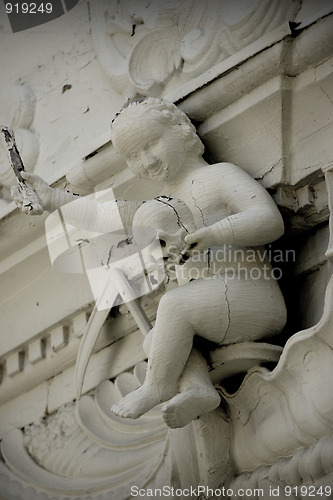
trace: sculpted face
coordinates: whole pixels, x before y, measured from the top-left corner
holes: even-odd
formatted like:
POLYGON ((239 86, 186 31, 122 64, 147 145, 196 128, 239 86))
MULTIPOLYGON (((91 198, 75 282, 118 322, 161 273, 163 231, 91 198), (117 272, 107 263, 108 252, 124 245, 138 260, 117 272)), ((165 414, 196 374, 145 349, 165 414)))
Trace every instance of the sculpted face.
POLYGON ((167 181, 176 177, 178 172, 184 167, 185 163, 190 164, 191 159, 203 153, 203 144, 197 135, 194 127, 187 116, 173 104, 162 99, 156 98, 148 98, 141 101, 134 102, 120 112, 113 121, 111 127, 111 135, 113 143, 116 149, 126 160, 130 169, 140 177, 157 181, 167 181))
POLYGON ((155 119, 145 119, 137 123, 130 123, 127 133, 120 137, 114 136, 114 143, 117 150, 125 159, 132 172, 140 177, 156 181, 163 181, 174 178, 183 166, 187 158, 188 150, 180 125, 177 124, 173 125, 162 123, 155 119))

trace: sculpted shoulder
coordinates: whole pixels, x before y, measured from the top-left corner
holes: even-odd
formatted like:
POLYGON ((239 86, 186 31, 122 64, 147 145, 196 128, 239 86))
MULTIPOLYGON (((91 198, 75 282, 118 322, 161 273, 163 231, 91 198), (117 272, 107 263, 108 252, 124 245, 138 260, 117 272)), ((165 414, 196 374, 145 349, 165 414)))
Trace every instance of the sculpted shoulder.
POLYGON ((239 186, 240 184, 257 183, 249 174, 235 164, 224 162, 213 164, 208 164, 199 168, 194 172, 193 179, 208 187, 214 191, 216 189, 224 191, 228 191, 234 187, 232 186, 239 186))
POLYGON ((197 173, 199 171, 201 177, 213 176, 218 178, 229 177, 236 175, 242 174, 249 175, 242 169, 238 166, 232 163, 226 162, 221 162, 213 164, 208 164, 197 169, 197 173))

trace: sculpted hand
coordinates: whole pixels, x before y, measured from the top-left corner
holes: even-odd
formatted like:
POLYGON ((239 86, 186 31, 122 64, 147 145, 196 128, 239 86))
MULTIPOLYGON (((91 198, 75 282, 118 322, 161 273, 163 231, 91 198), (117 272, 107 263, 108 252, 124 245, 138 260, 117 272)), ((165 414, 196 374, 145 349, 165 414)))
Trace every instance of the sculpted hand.
POLYGON ((20 173, 25 182, 26 190, 24 186, 13 186, 11 190, 11 196, 18 207, 25 213, 31 215, 38 215, 42 213, 43 209, 48 210, 52 196, 52 189, 42 178, 35 174, 28 173, 24 171, 20 173))
POLYGON ((207 249, 214 244, 214 239, 212 235, 211 227, 204 227, 190 234, 185 237, 185 241, 188 246, 187 253, 191 253, 192 249, 196 251, 202 251, 207 249))

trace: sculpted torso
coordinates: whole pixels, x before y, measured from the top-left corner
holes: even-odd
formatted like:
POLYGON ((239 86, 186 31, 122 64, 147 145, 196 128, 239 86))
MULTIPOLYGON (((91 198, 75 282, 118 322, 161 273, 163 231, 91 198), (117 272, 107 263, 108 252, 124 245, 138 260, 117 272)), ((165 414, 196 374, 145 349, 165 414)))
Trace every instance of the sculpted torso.
POLYGON ((177 198, 183 200, 189 207, 193 215, 197 229, 210 225, 232 214, 223 197, 223 182, 224 170, 222 165, 218 164, 216 165, 203 165, 196 168, 179 182, 169 186, 161 194, 177 198))

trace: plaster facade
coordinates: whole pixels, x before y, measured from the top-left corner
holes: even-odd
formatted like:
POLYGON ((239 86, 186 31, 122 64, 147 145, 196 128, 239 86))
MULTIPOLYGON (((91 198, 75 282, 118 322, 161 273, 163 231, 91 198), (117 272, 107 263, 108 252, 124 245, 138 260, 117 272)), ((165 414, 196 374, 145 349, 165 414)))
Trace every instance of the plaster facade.
MULTIPOLYGON (((222 487, 235 491, 251 488, 250 498, 269 498, 274 487, 283 499, 291 486, 290 498, 307 498, 311 488, 333 487, 332 437, 333 433, 332 391, 329 382, 332 375, 332 321, 331 274, 332 230, 329 226, 332 193, 333 13, 330 1, 240 2, 208 1, 152 2, 148 9, 144 2, 81 2, 66 15, 38 27, 12 34, 1 3, 1 65, 0 122, 13 128, 26 169, 43 177, 50 185, 84 195, 101 196, 101 191, 111 188, 115 199, 144 200, 158 195, 161 185, 134 177, 110 140, 110 122, 127 102, 143 96, 159 96, 175 103, 193 122, 205 146, 208 163, 227 161, 238 165, 270 192, 285 221, 285 235, 265 248, 278 273, 288 312, 287 326, 274 340, 275 348, 264 352, 252 345, 210 351, 211 377, 222 398, 222 406, 179 429, 170 429, 163 420, 159 406, 133 422, 112 415, 110 405, 143 383, 146 357, 139 328, 125 304, 113 308, 103 325, 87 367, 80 401, 76 397, 74 379, 76 358, 95 300, 86 274, 64 274, 52 268, 45 235, 46 215, 27 217, 10 201, 10 186, 16 182, 3 150, 0 154, 0 274, 1 351, 0 356, 0 498, 4 500, 55 499, 127 499, 143 488, 148 499, 153 488, 174 487, 183 491, 200 486, 214 490, 195 490, 192 498, 218 497, 222 487)), ((150 294, 139 299, 146 317, 154 324, 160 294, 150 294)))

